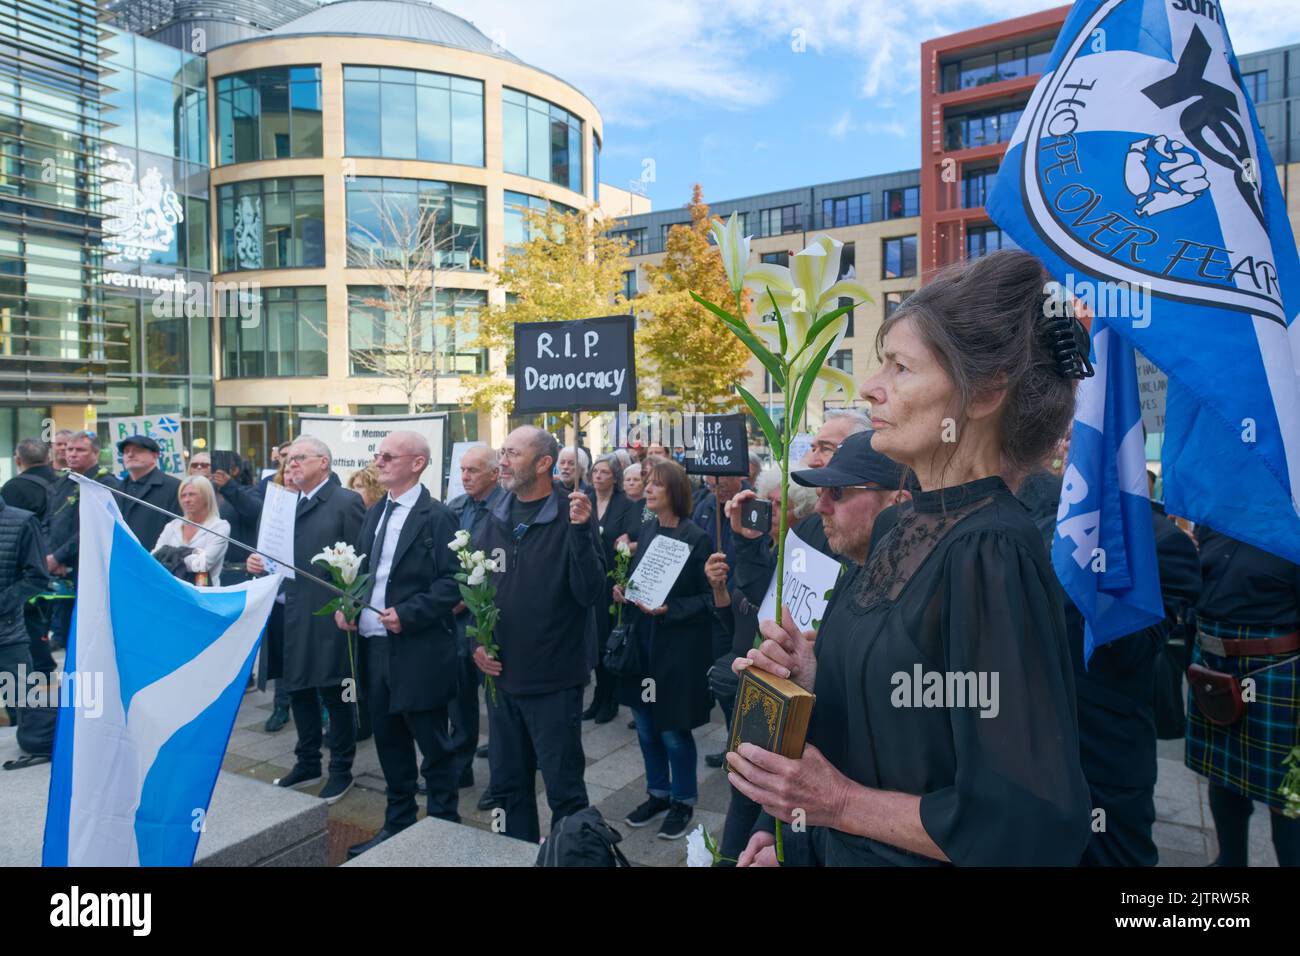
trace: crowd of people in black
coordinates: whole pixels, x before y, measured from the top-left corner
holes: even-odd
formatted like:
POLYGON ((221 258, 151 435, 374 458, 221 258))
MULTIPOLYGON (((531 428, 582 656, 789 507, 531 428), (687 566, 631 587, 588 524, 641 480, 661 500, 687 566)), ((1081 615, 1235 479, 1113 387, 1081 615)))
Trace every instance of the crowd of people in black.
POLYGON ((782 823, 786 865, 1153 865, 1157 739, 1186 736, 1186 765, 1207 779, 1222 866, 1246 865, 1248 820, 1256 801, 1267 807, 1279 863, 1300 865, 1300 827, 1279 791, 1285 757, 1300 743, 1300 567, 1203 526, 1190 533, 1152 503, 1165 620, 1084 655, 1084 623, 1049 562, 1080 362, 1044 330, 1042 264, 1024 252, 998 252, 939 275, 886 319, 877 336, 881 368, 860 386, 870 410, 830 410, 783 490, 781 472, 752 456, 749 476, 696 479, 663 447, 624 449, 594 459, 534 426, 515 428, 499 448, 470 448, 459 465, 464 494, 443 505, 421 483, 431 452, 420 434, 396 431, 384 439, 371 466, 341 485, 325 443, 306 435, 276 450, 277 471, 255 484, 247 462, 214 470, 212 454, 194 453, 183 481, 159 472, 157 444, 139 435, 120 443, 125 477, 107 472, 93 431, 20 442, 14 457, 20 473, 0 490, 0 670, 57 670, 51 650, 66 638, 77 560, 77 473, 125 492, 120 508, 137 539, 182 578, 215 587, 268 571, 252 548, 268 481, 298 493, 292 579, 283 582, 264 639, 257 680, 277 682, 270 732, 294 721, 297 761, 277 786, 313 787, 331 804, 349 791, 357 741, 373 734, 389 800, 382 830, 348 852, 360 853, 415 823, 420 791, 429 815, 458 822, 458 790, 473 783, 473 757, 487 756, 490 775, 479 809, 499 808, 507 836, 539 842, 536 774, 540 770, 553 822, 587 808, 582 722, 609 723, 627 706, 645 764, 646 800, 622 821, 674 840, 688 833, 699 794, 695 730, 709 722, 713 705, 730 721, 743 669, 758 666, 817 695, 803 756, 791 759, 747 744, 704 760, 728 768, 733 793, 718 850, 740 866, 776 864, 777 823, 782 823), (841 568, 816 630, 758 617, 777 564, 777 518, 768 533, 746 526, 741 513, 755 497, 779 507, 785 491, 785 526, 841 568), (503 565, 493 576, 500 616, 495 656, 474 640, 451 544, 460 532, 503 565), (339 541, 353 543, 372 579, 366 608, 355 623, 314 614, 328 599, 311 556, 339 541), (627 552, 631 571, 659 537, 681 543, 690 553, 661 607, 635 601, 609 574, 627 552), (901 707, 893 691, 900 673, 986 676, 997 700, 901 707), (1233 721, 1204 713, 1181 679, 1190 664, 1255 679, 1259 689, 1233 721), (482 676, 493 677, 485 751, 479 747, 482 676))

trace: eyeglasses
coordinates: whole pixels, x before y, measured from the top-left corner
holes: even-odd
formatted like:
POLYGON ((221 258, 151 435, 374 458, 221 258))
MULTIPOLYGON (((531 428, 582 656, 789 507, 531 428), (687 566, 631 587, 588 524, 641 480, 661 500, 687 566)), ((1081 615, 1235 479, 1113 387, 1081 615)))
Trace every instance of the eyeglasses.
POLYGON ((849 486, 834 486, 825 488, 833 501, 837 502, 842 501, 845 489, 868 490, 879 491, 884 489, 877 485, 851 485, 849 486))
POLYGON ((301 454, 292 456, 287 459, 290 464, 302 464, 307 460, 313 458, 324 458, 324 455, 314 454, 301 454))
POLYGON ((211 464, 206 462, 192 462, 190 465, 190 471, 199 470, 211 470, 211 464))
POLYGON ((386 464, 399 459, 406 458, 415 456, 410 454, 402 455, 395 455, 384 452, 376 452, 373 457, 375 462, 386 464))

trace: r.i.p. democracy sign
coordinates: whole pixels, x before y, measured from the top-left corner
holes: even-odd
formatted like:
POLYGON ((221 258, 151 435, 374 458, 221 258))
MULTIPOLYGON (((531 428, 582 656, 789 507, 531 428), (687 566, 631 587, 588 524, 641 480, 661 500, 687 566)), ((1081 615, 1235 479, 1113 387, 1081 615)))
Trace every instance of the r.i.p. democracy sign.
POLYGON ((619 315, 570 321, 522 323, 515 326, 515 415, 574 409, 603 410, 635 409, 636 389, 633 343, 633 316, 619 315))

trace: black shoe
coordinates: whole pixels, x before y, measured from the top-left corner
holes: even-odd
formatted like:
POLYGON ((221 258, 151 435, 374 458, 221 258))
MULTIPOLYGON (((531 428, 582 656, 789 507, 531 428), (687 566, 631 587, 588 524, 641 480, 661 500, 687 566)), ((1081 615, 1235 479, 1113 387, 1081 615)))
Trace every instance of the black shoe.
POLYGON ((680 838, 686 835, 693 814, 693 807, 680 803, 673 802, 667 815, 658 833, 658 839, 671 840, 680 838))
POLYGON ((422 795, 427 795, 427 784, 423 777, 419 777, 417 780, 417 792, 422 795))
POLYGON ((331 773, 328 778, 326 785, 318 795, 328 806, 338 802, 353 786, 353 778, 350 773, 342 774, 335 774, 331 773))
POLYGON ((467 765, 461 774, 458 786, 458 789, 464 789, 474 787, 474 778, 472 765, 467 765))
POLYGON ((592 720, 601 710, 601 701, 599 697, 594 697, 592 703, 582 712, 582 720, 592 720))
POLYGON ((305 769, 300 765, 295 765, 285 777, 274 779, 273 784, 280 787, 298 789, 316 783, 321 779, 321 771, 317 769, 313 771, 305 769))
POLYGON ((476 748, 475 757, 481 759, 488 759, 488 745, 485 744, 476 748))
POLYGON ((720 768, 724 765, 726 751, 715 754, 706 755, 704 759, 707 766, 714 768, 720 768))
POLYGON ((627 825, 639 828, 647 825, 660 815, 668 811, 672 805, 669 800, 651 796, 648 800, 627 815, 623 820, 627 825))
POLYGON ((476 805, 478 810, 485 811, 502 807, 503 803, 488 790, 483 793, 476 805))
POLYGON ((403 831, 384 828, 379 831, 375 836, 368 840, 350 847, 347 851, 347 859, 353 859, 403 831))
POLYGON ((604 704, 594 718, 594 724, 601 725, 610 722, 616 717, 619 708, 617 703, 611 698, 604 704))
POLYGON ((636 730, 636 723, 634 719, 628 722, 627 727, 629 729, 636 730))
POLYGON ((268 733, 276 733, 285 727, 289 720, 290 715, 288 706, 276 706, 264 725, 264 731, 268 733))

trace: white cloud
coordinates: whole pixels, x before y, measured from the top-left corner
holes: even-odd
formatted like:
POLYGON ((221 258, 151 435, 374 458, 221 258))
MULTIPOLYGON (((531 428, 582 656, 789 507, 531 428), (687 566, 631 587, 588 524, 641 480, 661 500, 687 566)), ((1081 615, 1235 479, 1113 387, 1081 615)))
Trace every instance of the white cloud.
MULTIPOLYGON (((556 0, 544 4, 515 0, 442 0, 441 6, 468 19, 524 61, 562 77, 593 98, 606 120, 639 127, 663 118, 688 101, 728 109, 752 109, 770 103, 782 90, 785 73, 794 69, 784 58, 825 54, 851 57, 857 65, 852 84, 808 92, 823 99, 844 99, 850 92, 868 98, 914 95, 919 83, 921 42, 954 31, 1059 6, 1058 0, 708 0, 624 0, 616 5, 590 0, 556 0), (796 29, 808 50, 800 55, 791 48, 796 29)), ((1294 17, 1294 0, 1248 0, 1228 12, 1237 51, 1251 52, 1300 40, 1300 18, 1294 17)))

